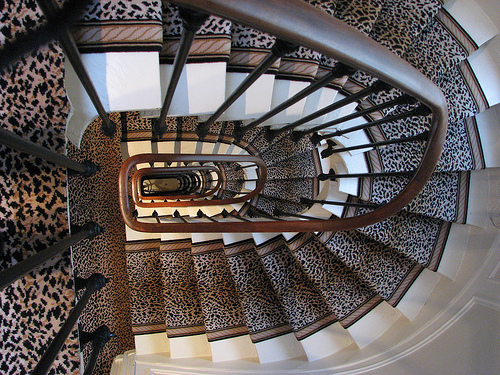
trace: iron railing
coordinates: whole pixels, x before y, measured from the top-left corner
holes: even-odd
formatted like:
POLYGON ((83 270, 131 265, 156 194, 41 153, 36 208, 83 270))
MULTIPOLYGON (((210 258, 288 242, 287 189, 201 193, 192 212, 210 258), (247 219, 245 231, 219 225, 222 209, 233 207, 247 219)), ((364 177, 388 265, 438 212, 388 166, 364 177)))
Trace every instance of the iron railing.
MULTIPOLYGON (((203 15, 215 15, 275 35, 278 41, 267 57, 228 98, 207 121, 200 123, 196 131, 201 140, 205 137, 209 126, 257 79, 276 58, 294 49, 298 45, 312 49, 339 62, 329 73, 255 121, 235 129, 234 140, 241 141, 247 132, 280 112, 342 76, 351 76, 357 69, 377 78, 374 84, 301 119, 277 129, 267 129, 267 137, 270 142, 277 136, 351 103, 358 102, 372 94, 397 88, 405 94, 394 100, 355 112, 351 115, 301 131, 294 131, 291 138, 297 141, 302 137, 311 135, 311 140, 315 143, 349 132, 349 129, 337 129, 329 135, 319 132, 352 119, 367 116, 373 112, 401 105, 413 105, 419 102, 419 109, 360 125, 354 131, 413 116, 424 116, 432 113, 429 131, 417 136, 401 140, 405 142, 423 141, 426 145, 420 164, 415 171, 398 173, 398 175, 410 175, 409 182, 395 198, 383 206, 373 205, 370 212, 354 217, 326 219, 297 213, 276 212, 280 217, 262 213, 260 220, 243 220, 239 218, 225 220, 198 222, 189 218, 168 222, 134 224, 123 181, 120 185, 120 197, 124 221, 135 230, 151 232, 296 232, 346 230, 374 224, 400 211, 419 193, 430 177, 438 161, 444 141, 447 125, 447 110, 445 98, 439 89, 433 83, 414 68, 379 44, 336 19, 300 0, 283 1, 275 0, 241 0, 228 2, 223 0, 175 0, 171 2, 177 4, 184 19, 191 9, 196 12, 196 19, 201 20, 203 15), (271 220, 261 220, 266 217, 271 220)), ((333 140, 329 142, 330 147, 322 154, 326 157, 334 153, 369 147, 378 147, 399 142, 391 140, 336 150, 333 140)), ((182 71, 187 55, 174 61, 174 71, 182 71)), ((334 172, 318 176, 321 181, 345 177, 334 172)), ((386 174, 382 173, 362 174, 345 174, 350 177, 372 177, 386 174)), ((185 43, 181 40, 180 51, 187 51, 194 34, 185 43)), ((176 202, 180 208, 199 204, 192 201, 176 202)), ((164 121, 169 106, 163 106, 160 122, 164 121)), ((166 97, 173 97, 175 88, 170 87, 166 97)), ((193 30, 185 21, 185 33, 193 30)), ((262 186, 265 182, 261 176, 257 181, 262 186)), ((162 124, 154 120, 154 126, 161 128, 162 124)), ((218 160, 223 160, 224 155, 217 155, 218 160)), ((214 204, 219 204, 218 200, 210 200, 214 204)))

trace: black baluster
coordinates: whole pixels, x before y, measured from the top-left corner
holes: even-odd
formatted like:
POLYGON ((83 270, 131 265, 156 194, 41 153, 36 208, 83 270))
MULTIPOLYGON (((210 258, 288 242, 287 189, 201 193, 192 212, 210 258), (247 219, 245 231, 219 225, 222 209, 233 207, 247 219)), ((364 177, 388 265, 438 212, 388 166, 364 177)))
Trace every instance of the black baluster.
MULTIPOLYGON (((272 109, 267 113, 249 124, 236 130, 235 135, 235 139, 240 142, 246 132, 256 127, 265 121, 286 109, 314 92, 325 86, 335 79, 348 75, 354 74, 355 70, 343 64, 339 63, 327 74, 319 80, 310 84, 310 85, 299 92, 289 99, 272 109)), ((278 135, 282 133, 281 129, 275 130, 268 129, 266 132, 266 137, 271 141, 278 135)))
MULTIPOLYGON (((104 134, 112 138, 116 131, 116 124, 112 122, 103 106, 98 94, 83 63, 77 46, 69 30, 65 29, 59 36, 58 38, 66 56, 70 62, 77 75, 98 113, 102 121, 102 126, 101 128, 104 134)), ((54 21, 60 10, 59 6, 55 0, 37 0, 38 4, 49 21, 54 21)))
POLYGON ((285 132, 289 130, 292 130, 299 126, 342 107, 346 105, 359 100, 369 95, 383 91, 387 91, 391 89, 391 86, 381 81, 377 81, 371 86, 364 89, 343 99, 338 101, 296 121, 279 129, 273 130, 274 136, 285 132))
POLYGON ((310 137, 311 142, 316 145, 322 140, 343 135, 349 133, 356 131, 365 129, 370 127, 387 123, 415 116, 426 116, 432 112, 425 105, 420 105, 420 106, 410 111, 405 112, 397 115, 388 116, 378 120, 345 129, 335 131, 331 133, 320 135, 316 132, 310 137))
POLYGON ((188 222, 185 218, 181 216, 180 212, 177 210, 175 210, 173 214, 174 217, 179 219, 184 223, 188 223, 188 222))
POLYGON ((110 339, 116 336, 114 333, 112 333, 106 325, 102 325, 91 333, 82 331, 79 332, 80 343, 83 348, 87 343, 92 342, 92 353, 85 368, 83 375, 92 375, 98 356, 103 348, 110 339))
POLYGON ((58 154, 41 146, 23 138, 11 132, 4 129, 0 129, 0 144, 2 144, 13 149, 33 155, 42 159, 66 168, 85 177, 93 176, 100 168, 97 165, 90 161, 78 162, 71 159, 64 155, 58 154))
POLYGON ((370 143, 348 147, 344 147, 335 149, 331 146, 327 149, 323 150, 321 153, 322 158, 328 157, 336 153, 351 151, 361 149, 372 147, 376 147, 394 144, 399 144, 409 142, 420 141, 424 141, 428 139, 429 131, 425 131, 415 136, 402 138, 370 143))
POLYGON ((110 281, 102 275, 97 273, 84 280, 77 277, 76 287, 81 286, 85 288, 85 291, 79 299, 76 305, 69 315, 67 319, 48 347, 36 366, 31 375, 45 375, 49 370, 65 341, 71 332, 73 327, 78 319, 93 293, 102 288, 110 281))
POLYGON ((402 96, 387 102, 371 107, 358 111, 356 111, 350 114, 325 123, 306 130, 294 132, 292 136, 292 139, 297 142, 304 136, 308 134, 316 132, 338 124, 358 118, 369 114, 370 113, 375 112, 398 105, 405 104, 412 104, 416 103, 416 100, 410 96, 406 95, 402 95, 402 96))
POLYGON ((348 207, 356 207, 374 209, 381 207, 377 204, 368 203, 364 203, 344 202, 335 201, 321 200, 317 200, 305 198, 301 198, 299 203, 305 204, 311 206, 315 204, 334 205, 348 207))
POLYGON ((7 269, 0 272, 0 289, 4 288, 41 265, 48 260, 84 239, 91 239, 103 232, 103 228, 93 222, 89 222, 84 226, 75 234, 60 241, 54 245, 43 250, 22 261, 7 269))
POLYGON ((368 177, 372 178, 377 177, 382 177, 405 176, 411 176, 416 172, 412 171, 388 172, 383 172, 363 173, 341 174, 336 174, 334 170, 330 169, 329 173, 327 174, 322 173, 318 175, 318 179, 321 181, 331 180, 334 181, 341 178, 363 178, 368 177))
POLYGON ((165 121, 179 80, 183 69, 186 63, 192 43, 197 32, 206 21, 210 15, 179 7, 179 15, 183 22, 183 28, 179 44, 179 48, 174 59, 172 76, 169 84, 161 111, 158 119, 152 119, 152 130, 154 135, 161 137, 165 132, 167 128, 165 121))
POLYGON ((213 114, 204 122, 199 124, 198 128, 196 130, 197 135, 202 139, 207 135, 209 128, 243 93, 281 57, 298 49, 297 45, 284 41, 278 39, 275 43, 270 52, 261 62, 240 84, 235 90, 213 114))
POLYGON ((223 209, 221 213, 224 218, 228 218, 229 217, 237 219, 241 221, 250 222, 252 221, 250 220, 242 217, 238 214, 233 214, 229 213, 226 209, 223 209))
POLYGON ((274 215, 277 216, 286 216, 299 218, 309 220, 327 220, 329 219, 313 217, 301 214, 292 213, 288 213, 283 211, 276 208, 274 210, 274 215))
POLYGON ((207 215, 200 209, 199 211, 198 209, 197 216, 199 218, 205 218, 212 222, 218 222, 217 220, 207 215))

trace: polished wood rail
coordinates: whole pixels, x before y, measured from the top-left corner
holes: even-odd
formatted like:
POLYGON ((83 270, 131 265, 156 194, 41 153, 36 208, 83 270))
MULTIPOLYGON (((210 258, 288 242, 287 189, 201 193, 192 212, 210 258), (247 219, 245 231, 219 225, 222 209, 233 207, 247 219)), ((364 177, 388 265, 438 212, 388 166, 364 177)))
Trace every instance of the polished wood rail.
POLYGON ((330 231, 352 229, 373 224, 393 215, 408 205, 429 180, 440 157, 446 134, 448 119, 446 100, 439 88, 419 71, 378 43, 337 19, 300 0, 236 0, 232 1, 220 0, 173 0, 172 3, 201 13, 215 15, 268 33, 285 42, 306 47, 332 58, 351 68, 362 71, 416 99, 431 111, 432 117, 425 151, 418 167, 408 183, 396 197, 386 204, 368 213, 358 216, 339 219, 323 220, 308 219, 304 220, 256 222, 180 223, 163 223, 156 225, 143 224, 139 230, 154 232, 288 232, 330 231))
POLYGON ((189 199, 198 199, 213 195, 218 191, 222 183, 222 175, 217 167, 209 166, 192 166, 190 167, 176 167, 154 168, 145 168, 137 170, 132 176, 132 197, 136 206, 141 207, 168 207, 181 206, 180 202, 175 202, 171 201, 167 202, 163 202, 164 200, 189 199), (146 176, 156 174, 161 174, 167 176, 174 173, 185 173, 193 171, 213 171, 217 176, 217 182, 215 186, 204 193, 183 195, 161 195, 152 197, 150 196, 145 196, 141 194, 141 180, 146 176), (144 202, 144 200, 155 200, 155 202, 144 202))
MULTIPOLYGON (((150 232, 167 232, 171 231, 188 232, 191 230, 180 228, 184 225, 191 225, 194 223, 148 223, 139 221, 130 205, 129 196, 129 182, 131 170, 139 164, 146 163, 173 163, 177 162, 184 163, 220 163, 224 162, 233 163, 254 163, 258 169, 259 180, 255 187, 252 191, 242 194, 238 197, 232 198, 205 200, 182 200, 162 202, 153 202, 143 203, 138 206, 145 207, 198 207, 223 205, 246 202, 259 194, 264 187, 267 177, 267 168, 264 162, 259 158, 254 156, 232 155, 210 155, 188 154, 140 154, 128 158, 122 165, 119 175, 119 196, 121 212, 125 223, 131 228, 137 231, 150 232)), ((133 193, 133 199, 139 201, 139 197, 137 192, 141 174, 143 177, 146 173, 140 173, 140 175, 132 177, 133 193)), ((196 170, 203 167, 194 165, 190 167, 180 167, 183 171, 196 170)), ((215 191, 220 187, 222 180, 221 174, 218 171, 217 175, 219 176, 215 191)), ((170 168, 149 168, 150 171, 157 169, 165 171, 170 168)), ((212 228, 206 232, 218 232, 217 228, 212 228)), ((178 167, 173 167, 172 170, 179 171, 178 167)), ((196 197, 193 195, 185 198, 190 199, 196 197)), ((207 166, 205 170, 211 170, 212 167, 207 166)))

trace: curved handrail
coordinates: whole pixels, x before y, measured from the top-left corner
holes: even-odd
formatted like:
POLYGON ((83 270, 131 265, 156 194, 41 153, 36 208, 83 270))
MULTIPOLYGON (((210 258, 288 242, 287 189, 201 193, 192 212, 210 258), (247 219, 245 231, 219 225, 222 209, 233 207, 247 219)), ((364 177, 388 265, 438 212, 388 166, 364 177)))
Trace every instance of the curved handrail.
MULTIPOLYGON (((182 207, 211 206, 227 204, 241 203, 249 200, 255 197, 263 189, 267 179, 267 168, 263 160, 255 156, 237 155, 213 155, 191 154, 138 154, 127 159, 122 165, 120 169, 118 181, 120 208, 123 218, 127 226, 136 231, 149 232, 169 232, 176 231, 180 233, 194 231, 188 229, 182 228, 186 224, 176 223, 150 223, 140 222, 135 219, 130 206, 128 186, 130 170, 138 164, 144 163, 167 162, 199 162, 203 163, 212 162, 253 162, 259 169, 259 175, 260 179, 254 190, 240 197, 224 199, 195 201, 167 202, 158 202, 161 207, 182 207)), ((218 231, 212 227, 201 231, 210 232, 218 231)), ((197 224, 208 224, 206 223, 194 223, 197 224)), ((226 230, 226 232, 231 232, 231 230, 226 230)), ((191 222, 188 226, 193 225, 191 222)))
POLYGON ((215 193, 220 187, 222 183, 222 176, 220 172, 217 168, 208 166, 198 166, 194 167, 181 167, 159 168, 143 168, 136 171, 132 177, 132 197, 136 206, 141 207, 165 207, 182 206, 181 202, 150 202, 146 203, 141 201, 141 199, 151 200, 178 199, 184 199, 201 198, 209 196, 215 193), (154 173, 165 174, 183 172, 189 172, 194 170, 197 171, 212 171, 216 173, 218 178, 216 186, 205 193, 199 194, 181 195, 157 196, 151 197, 143 196, 140 191, 140 182, 143 177, 154 173))
MULTIPOLYGON (((331 231, 352 229, 373 224, 395 214, 409 204, 414 197, 419 193, 430 178, 439 159, 446 135, 448 117, 445 97, 437 86, 415 68, 373 40, 335 18, 300 0, 232 0, 173 0, 172 3, 203 12, 219 16, 269 33, 283 40, 298 44, 334 58, 343 63, 366 72, 399 89, 417 99, 432 111, 431 127, 426 149, 415 174, 403 190, 387 204, 371 212, 359 216, 325 221, 315 220, 293 222, 293 231, 331 231)), ((253 223, 218 223, 219 230, 242 231, 284 231, 292 229, 285 222, 253 223)), ((184 232, 206 232, 211 231, 206 223, 192 223, 184 232)), ((168 228, 168 224, 162 224, 162 229, 153 230, 157 232, 180 229, 168 228)))

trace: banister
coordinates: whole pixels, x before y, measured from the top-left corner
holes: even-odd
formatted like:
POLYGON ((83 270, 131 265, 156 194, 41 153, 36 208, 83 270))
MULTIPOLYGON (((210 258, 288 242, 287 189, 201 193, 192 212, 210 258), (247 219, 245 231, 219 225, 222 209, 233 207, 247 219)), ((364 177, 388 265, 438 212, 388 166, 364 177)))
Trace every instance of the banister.
POLYGON ((132 177, 132 197, 136 206, 143 207, 167 207, 182 206, 176 202, 150 202, 146 203, 139 201, 142 199, 160 200, 169 199, 181 199, 202 198, 214 194, 220 187, 222 183, 222 177, 220 171, 216 168, 212 166, 197 166, 195 167, 181 167, 159 168, 144 168, 135 172, 132 177), (204 193, 193 195, 159 196, 151 197, 142 196, 139 189, 141 178, 151 173, 176 172, 188 172, 194 170, 213 171, 218 175, 218 180, 215 187, 204 193))
MULTIPOLYGON (((213 162, 251 162, 259 167, 260 180, 256 185, 255 189, 241 197, 226 199, 191 201, 159 202, 154 207, 183 207, 210 206, 239 203, 244 202, 253 198, 263 189, 267 178, 267 168, 263 160, 255 156, 233 155, 174 154, 138 154, 127 159, 122 165, 119 174, 118 184, 120 205, 122 216, 126 224, 131 228, 138 231, 149 232, 162 232, 177 231, 182 232, 182 223, 150 223, 138 222, 130 206, 128 187, 129 176, 130 172, 134 166, 141 163, 170 162, 198 162, 202 163, 213 162), (174 225, 171 229, 163 229, 165 225, 168 226, 174 225)), ((213 228, 204 231, 212 232, 218 231, 213 228)), ((189 223, 189 225, 207 224, 205 223, 189 223)), ((152 206, 148 203, 148 208, 152 206)), ((190 230, 184 230, 185 233, 190 230)))
MULTIPOLYGON (((395 214, 408 205, 421 190, 429 179, 439 159, 446 135, 448 117, 445 97, 436 85, 416 69, 378 43, 337 19, 300 0, 237 0, 233 1, 219 0, 173 0, 172 3, 199 11, 215 15, 270 33, 280 39, 309 48, 371 75, 415 98, 431 110, 432 116, 428 143, 417 170, 409 182, 395 198, 387 204, 369 213, 354 217, 324 221, 315 220, 293 223, 293 231, 328 231, 352 229, 373 224, 395 214)), ((290 226, 282 222, 258 223, 219 223, 216 231, 269 232, 291 230, 290 226)), ((184 227, 163 222, 161 228, 145 226, 140 230, 156 232, 169 231, 194 232, 210 232, 214 230, 209 223, 194 223, 184 227)))

